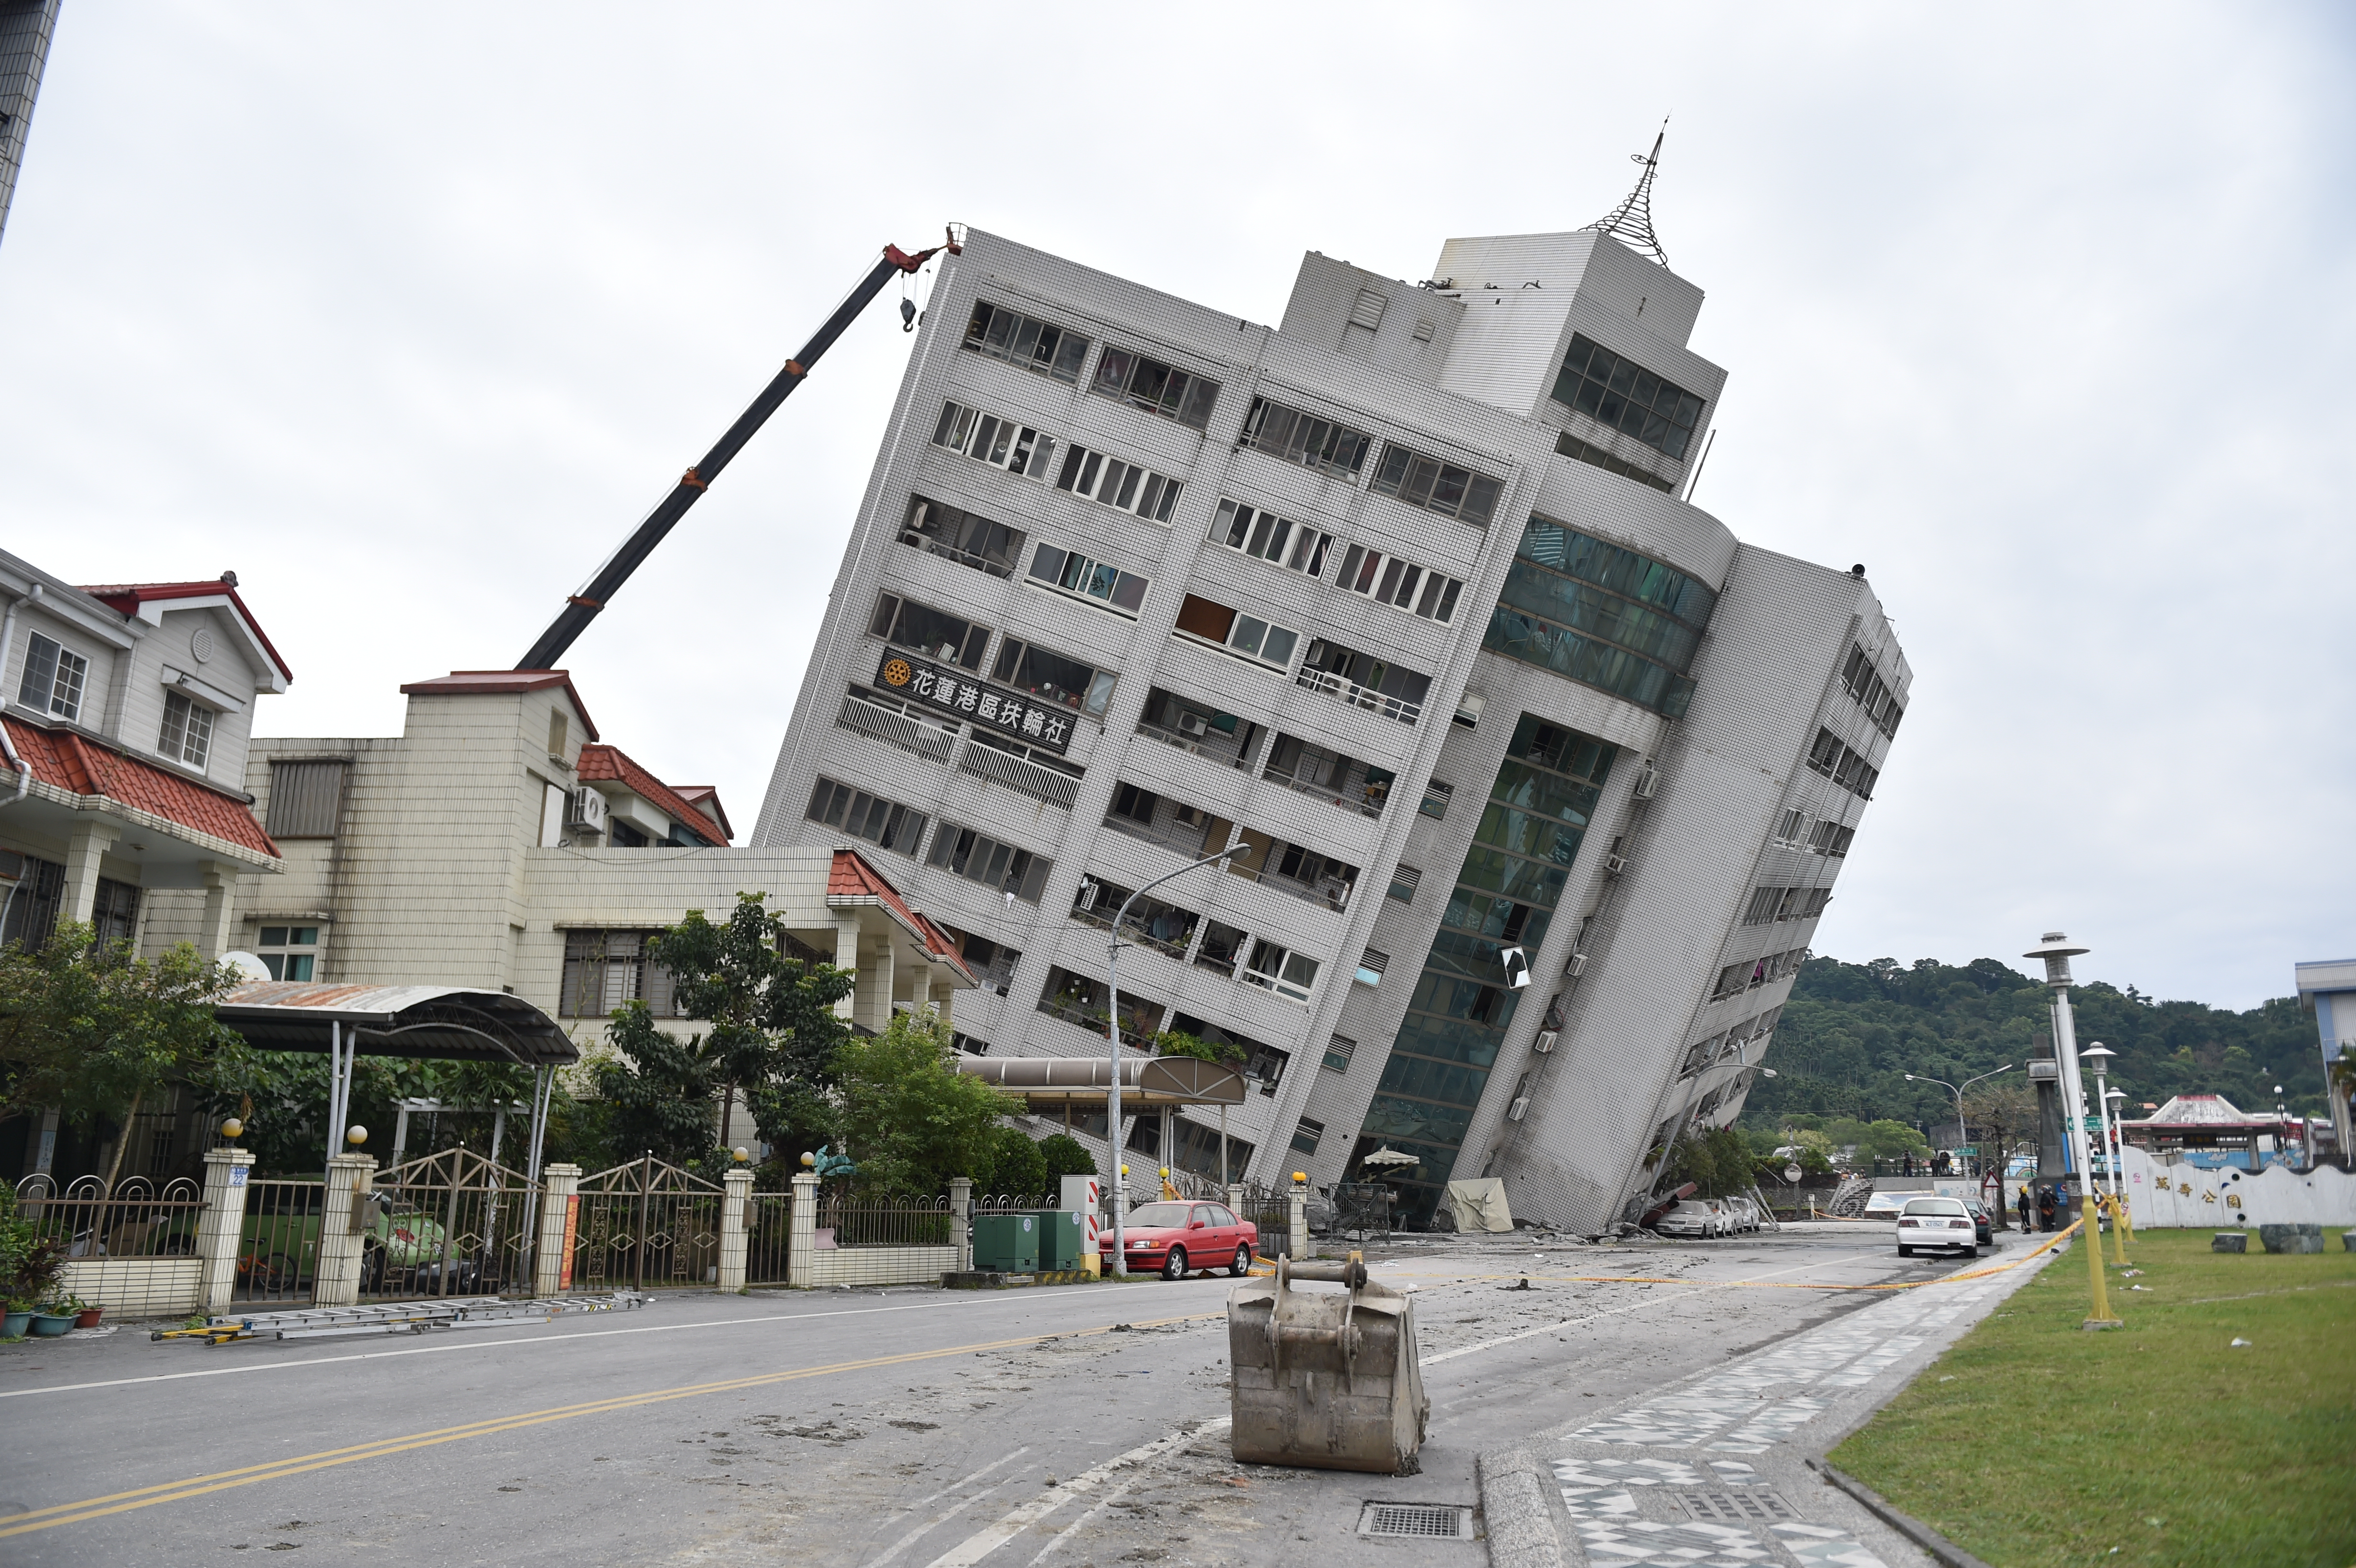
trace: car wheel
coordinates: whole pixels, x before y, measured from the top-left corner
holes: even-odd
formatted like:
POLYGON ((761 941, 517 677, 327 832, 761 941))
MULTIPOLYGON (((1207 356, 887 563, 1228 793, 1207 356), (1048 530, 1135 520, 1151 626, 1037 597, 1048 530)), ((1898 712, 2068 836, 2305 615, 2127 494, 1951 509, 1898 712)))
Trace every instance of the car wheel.
POLYGON ((1250 1250, 1248 1244, 1239 1244, 1228 1270, 1231 1277, 1242 1277, 1248 1275, 1251 1261, 1250 1250))
POLYGON ((1162 1270, 1163 1277, 1172 1280, 1183 1280, 1187 1272, 1187 1259, 1183 1247, 1173 1245, 1168 1252, 1162 1270))
POLYGON ((1912 1256, 1913 1248, 1900 1244, 1897 1248, 1897 1255, 1902 1258, 1912 1256))
POLYGON ((1969 1258, 1976 1259, 1980 1254, 1979 1248, 1975 1244, 1965 1249, 1965 1255, 1969 1258))

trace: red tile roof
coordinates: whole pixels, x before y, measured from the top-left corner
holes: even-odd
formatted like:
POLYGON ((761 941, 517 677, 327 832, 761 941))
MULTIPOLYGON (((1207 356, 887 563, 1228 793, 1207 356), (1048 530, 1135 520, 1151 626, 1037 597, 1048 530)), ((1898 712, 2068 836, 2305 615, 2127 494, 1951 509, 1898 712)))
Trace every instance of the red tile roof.
POLYGON ((731 837, 727 829, 613 745, 593 744, 583 746, 577 764, 577 777, 584 782, 610 781, 621 783, 715 846, 725 846, 731 837))
POLYGON ((101 796, 206 835, 278 859, 281 853, 241 797, 214 789, 120 752, 67 730, 49 730, 13 718, 2 719, 16 751, 30 766, 35 780, 81 795, 101 796))
POLYGON ((455 671, 446 677, 402 685, 399 689, 403 694, 461 696, 518 694, 561 687, 566 693, 589 741, 596 741, 598 732, 565 669, 549 670, 486 670, 455 671))
POLYGON ((931 919, 913 910, 894 887, 852 850, 836 849, 830 868, 828 898, 873 898, 902 917, 914 929, 921 933, 928 952, 944 957, 969 980, 975 978, 946 932, 931 919))
POLYGON ((284 677, 292 681, 292 672, 238 594, 231 577, 195 582, 95 585, 85 585, 80 590, 127 617, 135 617, 142 603, 207 597, 225 597, 284 677))
POLYGON ((701 784, 677 784, 671 786, 681 798, 715 819, 724 834, 733 838, 733 828, 717 795, 716 786, 701 784))

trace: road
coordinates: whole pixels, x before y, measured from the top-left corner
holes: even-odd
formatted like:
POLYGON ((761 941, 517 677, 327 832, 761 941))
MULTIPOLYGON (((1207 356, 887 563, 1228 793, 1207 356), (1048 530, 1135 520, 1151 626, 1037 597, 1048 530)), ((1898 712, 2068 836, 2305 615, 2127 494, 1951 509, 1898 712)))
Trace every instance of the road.
POLYGON ((1357 1539, 1365 1500, 1476 1503, 1473 1457, 1887 1296, 1855 1287, 1931 1277, 1956 1265, 1896 1260, 1880 1226, 1826 1227, 1704 1243, 1596 1246, 1450 1237, 1379 1254, 1379 1277, 1415 1293, 1432 1424, 1420 1475, 1400 1478, 1237 1466, 1227 1456, 1225 1276, 968 1294, 929 1290, 666 1296, 643 1311, 406 1339, 251 1342, 213 1348, 130 1334, 25 1343, 0 1353, 0 1565, 194 1565, 291 1550, 312 1563, 782 1563, 871 1568, 1290 1562, 1321 1547, 1483 1563, 1483 1547, 1357 1539))

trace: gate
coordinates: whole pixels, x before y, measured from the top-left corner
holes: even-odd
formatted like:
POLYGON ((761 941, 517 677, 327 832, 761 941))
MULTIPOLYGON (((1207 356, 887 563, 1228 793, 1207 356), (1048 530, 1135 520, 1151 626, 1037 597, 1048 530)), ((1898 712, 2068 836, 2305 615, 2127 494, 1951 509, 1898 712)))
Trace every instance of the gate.
POLYGON ((1256 1224, 1259 1240, 1255 1250, 1259 1256, 1271 1258, 1290 1253, 1290 1193, 1253 1180, 1245 1184, 1239 1217, 1256 1224))
POLYGON ((251 1180, 245 1186, 244 1214, 236 1260, 232 1300, 239 1305, 293 1304, 309 1302, 316 1282, 325 1185, 320 1179, 251 1180))
POLYGON ((532 1234, 540 1190, 526 1177, 463 1147, 455 1147, 389 1168, 376 1178, 381 1211, 363 1238, 359 1294, 362 1301, 531 1293, 532 1234))
POLYGON ((581 1179, 572 1278, 575 1289, 696 1285, 717 1281, 723 1188, 648 1156, 581 1179))
POLYGON ((789 1280, 792 1199, 790 1193, 755 1193, 748 1196, 744 1218, 746 1232, 745 1283, 752 1285, 785 1285, 789 1280))

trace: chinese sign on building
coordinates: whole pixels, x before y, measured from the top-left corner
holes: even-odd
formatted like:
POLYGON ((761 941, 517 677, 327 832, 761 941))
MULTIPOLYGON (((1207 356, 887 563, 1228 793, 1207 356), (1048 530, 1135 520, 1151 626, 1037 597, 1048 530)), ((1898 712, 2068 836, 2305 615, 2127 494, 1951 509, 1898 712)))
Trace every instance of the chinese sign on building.
POLYGON ((1065 708, 977 683, 956 669, 946 669, 923 657, 887 648, 875 678, 877 688, 1018 740, 1061 753, 1066 752, 1075 716, 1065 708))

